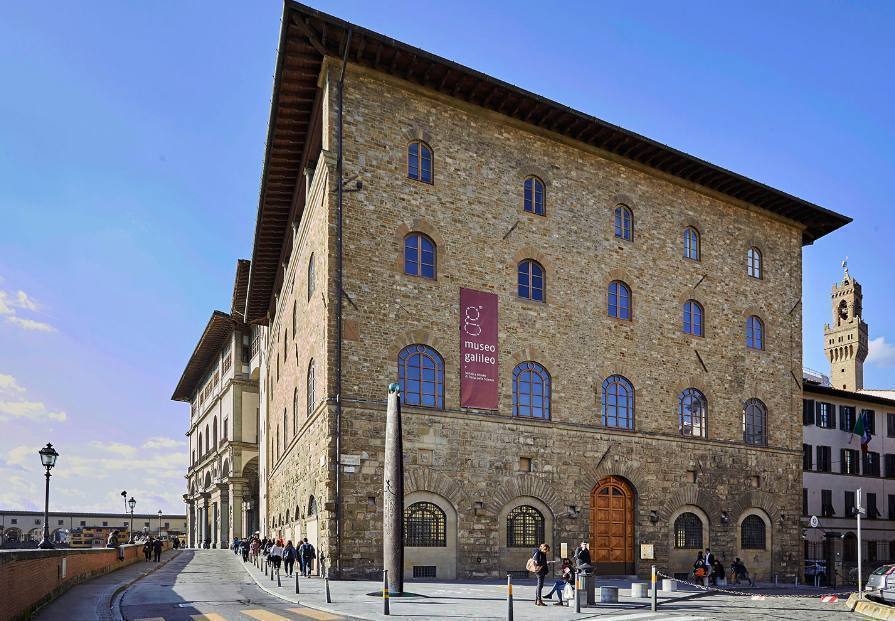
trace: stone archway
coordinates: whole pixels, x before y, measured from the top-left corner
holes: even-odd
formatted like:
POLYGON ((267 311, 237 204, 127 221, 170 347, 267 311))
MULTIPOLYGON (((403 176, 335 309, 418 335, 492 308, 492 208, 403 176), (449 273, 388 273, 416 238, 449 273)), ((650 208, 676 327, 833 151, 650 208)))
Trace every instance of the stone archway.
POLYGON ((595 567, 598 574, 629 575, 635 573, 634 554, 634 510, 635 490, 628 481, 620 477, 610 475, 603 478, 596 484, 591 493, 590 516, 590 543, 592 563, 595 567))

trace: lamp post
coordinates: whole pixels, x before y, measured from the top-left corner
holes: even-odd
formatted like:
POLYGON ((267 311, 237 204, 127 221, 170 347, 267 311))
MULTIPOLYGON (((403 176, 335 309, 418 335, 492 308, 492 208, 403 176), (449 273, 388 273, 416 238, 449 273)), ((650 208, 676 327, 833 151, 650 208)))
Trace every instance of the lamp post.
POLYGON ((161 536, 161 521, 163 513, 159 509, 157 513, 159 522, 158 523, 158 533, 159 539, 161 536))
POLYGON ((54 547, 49 537, 49 520, 48 515, 50 471, 54 466, 58 455, 57 451, 53 448, 51 443, 48 443, 46 447, 42 448, 39 452, 42 465, 46 468, 45 506, 43 539, 38 546, 41 549, 53 549, 54 547))
POLYGON ((133 522, 133 518, 134 510, 136 503, 135 499, 132 496, 127 502, 130 510, 130 514, 129 539, 128 544, 134 544, 133 522))

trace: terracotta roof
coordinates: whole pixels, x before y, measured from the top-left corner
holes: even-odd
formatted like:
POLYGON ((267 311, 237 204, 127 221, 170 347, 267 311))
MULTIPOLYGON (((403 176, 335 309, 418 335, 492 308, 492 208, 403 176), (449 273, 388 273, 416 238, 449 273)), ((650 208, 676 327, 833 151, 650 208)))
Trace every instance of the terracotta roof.
POLYGON ((171 398, 172 400, 189 402, 199 383, 203 378, 212 361, 232 332, 235 323, 229 314, 216 310, 212 314, 184 370, 176 388, 171 398))
POLYGON ((303 175, 311 127, 318 98, 317 81, 324 56, 342 58, 351 32, 347 54, 348 62, 372 68, 580 142, 655 171, 794 220, 804 226, 803 244, 809 244, 852 220, 847 217, 592 116, 454 62, 289 0, 285 1, 262 177, 246 308, 247 322, 263 321, 269 309, 290 240, 287 235, 291 222, 301 218, 303 175))
POLYGON ((865 392, 850 391, 816 384, 807 381, 803 381, 803 392, 824 395, 832 397, 857 401, 887 406, 895 411, 895 399, 887 398, 865 392))

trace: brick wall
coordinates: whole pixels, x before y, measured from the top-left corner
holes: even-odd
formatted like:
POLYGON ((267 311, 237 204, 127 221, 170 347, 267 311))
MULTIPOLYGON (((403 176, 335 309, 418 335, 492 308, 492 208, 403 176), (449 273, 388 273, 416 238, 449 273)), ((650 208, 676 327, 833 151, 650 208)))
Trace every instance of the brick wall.
MULTIPOLYGON (((56 598, 73 586, 93 577, 111 572, 131 564, 142 558, 142 544, 122 546, 124 560, 118 560, 118 550, 110 549, 0 550, 0 592, 3 596, 0 600, 0 621, 9 621, 27 618, 34 609, 56 598), (65 564, 65 577, 61 574, 65 564)), ((171 546, 165 541, 165 550, 171 546)))

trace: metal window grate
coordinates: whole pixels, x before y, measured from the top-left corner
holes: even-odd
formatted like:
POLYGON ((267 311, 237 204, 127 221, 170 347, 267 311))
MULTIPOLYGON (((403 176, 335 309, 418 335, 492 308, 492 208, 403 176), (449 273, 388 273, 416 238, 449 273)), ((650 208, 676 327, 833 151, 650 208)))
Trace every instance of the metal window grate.
POLYGON ((523 547, 536 547, 544 541, 544 519, 542 514, 532 506, 522 505, 513 509, 507 516, 507 546, 511 548, 523 547))
POLYGON ((741 527, 741 547, 744 549, 766 549, 766 529, 764 521, 758 516, 754 515, 750 515, 745 518, 741 527))
POLYGON ((702 549, 703 545, 703 526, 700 518, 696 515, 690 512, 682 513, 675 521, 674 528, 675 548, 682 549, 702 549))
POLYGON ((436 566, 413 566, 413 578, 436 578, 437 569, 436 566))
POLYGON ((412 547, 446 547, 446 517, 444 512, 435 504, 428 502, 417 502, 406 508, 404 513, 405 531, 405 546, 412 547))

